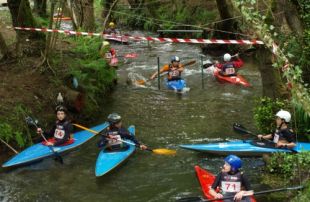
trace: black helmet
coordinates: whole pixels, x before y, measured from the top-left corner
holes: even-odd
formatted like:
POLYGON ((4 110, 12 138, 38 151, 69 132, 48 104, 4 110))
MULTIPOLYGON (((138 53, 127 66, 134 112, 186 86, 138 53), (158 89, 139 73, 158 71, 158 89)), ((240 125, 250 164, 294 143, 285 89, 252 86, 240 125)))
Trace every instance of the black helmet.
POLYGON ((171 58, 171 62, 180 62, 180 58, 177 56, 172 56, 171 58))
POLYGON ((56 106, 55 110, 56 114, 58 111, 62 111, 66 113, 67 113, 67 108, 61 105, 57 105, 59 106, 56 106))
POLYGON ((107 118, 108 122, 111 124, 115 124, 120 122, 121 120, 121 116, 120 115, 116 113, 114 113, 110 114, 107 118))

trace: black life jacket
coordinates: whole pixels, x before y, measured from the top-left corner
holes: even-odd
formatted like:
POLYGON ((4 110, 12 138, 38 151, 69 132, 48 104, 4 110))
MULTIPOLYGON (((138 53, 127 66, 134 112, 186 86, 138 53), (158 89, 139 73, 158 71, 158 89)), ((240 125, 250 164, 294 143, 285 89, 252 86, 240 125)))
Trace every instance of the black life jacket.
POLYGON ((221 190, 225 196, 228 195, 233 195, 240 191, 241 191, 241 172, 238 172, 234 174, 230 174, 226 172, 222 172, 221 175, 221 190))
POLYGON ((222 72, 223 72, 227 75, 235 75, 236 71, 233 63, 231 62, 227 62, 229 63, 224 63, 223 65, 222 72))

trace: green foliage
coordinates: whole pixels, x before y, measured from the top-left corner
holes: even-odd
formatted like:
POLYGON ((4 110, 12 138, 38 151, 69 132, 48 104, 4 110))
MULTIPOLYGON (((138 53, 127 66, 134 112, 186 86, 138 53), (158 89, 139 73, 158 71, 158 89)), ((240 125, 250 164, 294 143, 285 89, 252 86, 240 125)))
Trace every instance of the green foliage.
POLYGON ((94 38, 78 37, 73 40, 76 46, 73 50, 75 54, 81 56, 71 63, 70 70, 68 74, 76 77, 80 85, 92 101, 96 102, 95 100, 108 90, 112 85, 116 77, 116 73, 114 69, 109 67, 105 60, 100 57, 99 53, 99 49, 101 45, 102 41, 99 37, 94 38))
MULTIPOLYGON (((309 168, 310 162, 310 152, 303 152, 296 154, 289 154, 281 152, 273 154, 268 162, 266 166, 267 171, 273 173, 281 174, 285 178, 293 180, 298 178, 300 173, 301 175, 302 176, 310 176, 310 172, 309 168)), ((308 179, 303 179, 306 180, 308 179)))
POLYGON ((301 135, 307 137, 310 141, 310 118, 308 114, 303 110, 302 105, 301 106, 298 102, 294 102, 293 100, 294 110, 294 118, 296 121, 296 127, 294 122, 293 124, 295 127, 294 129, 298 135, 299 136, 301 135))
POLYGON ((187 6, 181 2, 177 4, 170 2, 166 2, 163 4, 153 2, 155 3, 146 4, 145 7, 136 8, 128 9, 128 7, 121 6, 117 6, 117 10, 113 15, 120 26, 120 24, 136 28, 141 28, 150 31, 155 31, 158 29, 200 29, 194 26, 204 25, 212 22, 216 19, 217 15, 217 10, 210 10, 200 7, 191 7, 187 6), (195 27, 189 27, 186 25, 192 25, 195 27))
POLYGON ((49 23, 49 19, 40 17, 41 16, 36 16, 35 18, 37 23, 39 26, 40 27, 48 27, 49 23))
POLYGON ((17 104, 13 111, 11 116, 4 119, 0 121, 0 138, 4 140, 9 143, 17 144, 20 147, 24 147, 24 146, 32 144, 32 137, 30 132, 28 128, 25 123, 24 118, 31 113, 30 112, 30 111, 22 105, 21 104, 17 104))
POLYGON ((307 183, 303 186, 305 186, 305 190, 304 188, 303 192, 299 192, 298 195, 291 200, 289 201, 292 202, 309 202, 310 200, 310 182, 307 183))
POLYGON ((269 133, 273 130, 275 129, 275 116, 276 112, 285 107, 285 103, 284 102, 279 100, 279 99, 274 100, 268 97, 261 97, 263 98, 259 98, 256 102, 256 106, 254 110, 254 117, 255 123, 259 130, 264 133, 269 133))

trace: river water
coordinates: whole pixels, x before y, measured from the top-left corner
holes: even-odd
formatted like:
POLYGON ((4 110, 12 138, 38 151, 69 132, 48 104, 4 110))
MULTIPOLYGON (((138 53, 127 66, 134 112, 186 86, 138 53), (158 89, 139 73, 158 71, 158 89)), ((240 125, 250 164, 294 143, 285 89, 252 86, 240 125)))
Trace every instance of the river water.
MULTIPOLYGON (((199 56, 201 52, 199 45, 189 44, 151 43, 149 48, 146 42, 137 42, 127 46, 113 45, 121 56, 126 53, 137 53, 140 57, 123 61, 118 70, 118 84, 112 94, 102 98, 104 103, 101 107, 102 114, 94 125, 105 121, 107 115, 112 112, 117 112, 123 116, 123 124, 127 126, 132 124, 136 126, 136 135, 138 139, 152 148, 167 148, 177 150, 177 156, 169 156, 157 155, 150 152, 137 150, 131 158, 112 172, 100 178, 95 177, 94 170, 96 159, 99 151, 96 145, 97 139, 95 138, 75 150, 64 156, 64 165, 59 164, 50 158, 34 165, 4 171, 0 173, 0 201, 109 201, 113 202, 124 201, 148 201, 152 202, 167 201, 174 201, 180 197, 195 196, 201 196, 200 187, 195 175, 194 166, 199 165, 216 173, 223 164, 223 158, 180 149, 178 144, 197 143, 202 143, 240 139, 246 138, 232 131, 232 123, 239 122, 246 126, 251 130, 255 130, 253 123, 253 116, 254 98, 261 96, 262 88, 260 77, 256 65, 251 58, 243 58, 246 63, 245 67, 239 71, 253 86, 249 88, 227 84, 220 84, 209 74, 204 74, 204 88, 202 89, 199 56), (157 56, 160 57, 161 65, 169 61, 172 55, 178 55, 183 63, 192 59, 197 59, 196 64, 188 67, 183 75, 191 91, 181 95, 165 90, 162 83, 162 90, 157 90, 157 81, 152 81, 144 88, 127 84, 128 74, 137 74, 147 77, 157 69, 157 56)), ((254 190, 264 190, 264 186, 260 182, 260 176, 263 163, 262 158, 242 158, 244 162, 244 169, 251 180, 254 190)))

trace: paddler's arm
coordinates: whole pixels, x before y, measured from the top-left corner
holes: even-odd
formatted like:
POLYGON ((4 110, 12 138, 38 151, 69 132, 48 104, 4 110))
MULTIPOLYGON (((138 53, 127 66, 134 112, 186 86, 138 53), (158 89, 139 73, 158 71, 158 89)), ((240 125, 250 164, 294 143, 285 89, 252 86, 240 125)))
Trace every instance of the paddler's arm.
POLYGON ((262 140, 263 139, 272 139, 273 135, 272 137, 272 134, 264 135, 261 134, 257 135, 258 139, 262 140))
POLYGON ((278 147, 290 149, 296 146, 296 143, 294 142, 289 143, 285 143, 279 142, 279 144, 278 142, 276 146, 278 147))
MULTIPOLYGON (((164 65, 160 70, 160 74, 166 71, 169 71, 169 65, 164 65)), ((152 80, 157 77, 158 73, 158 71, 156 71, 152 76, 151 74, 150 80, 152 80)))
POLYGON ((178 71, 183 72, 184 70, 184 66, 181 64, 180 63, 178 70, 178 71))
POLYGON ((244 64, 243 60, 240 58, 239 59, 239 55, 237 55, 237 60, 233 61, 233 64, 235 68, 241 68, 244 64))
POLYGON ((223 198, 223 195, 222 194, 215 191, 216 189, 220 184, 221 177, 221 173, 219 173, 213 183, 211 187, 210 186, 209 194, 213 196, 213 197, 217 199, 222 198, 223 198))
POLYGON ((147 146, 140 143, 135 137, 136 136, 130 135, 130 134, 128 130, 124 128, 121 128, 119 131, 119 133, 122 139, 128 139, 132 141, 138 146, 139 146, 141 150, 143 150, 147 149, 147 146))
POLYGON ((239 192, 235 195, 234 200, 237 201, 241 200, 243 196, 250 196, 254 194, 254 192, 251 188, 250 184, 247 177, 242 173, 241 176, 241 180, 242 188, 243 186, 245 190, 243 190, 239 192))

